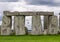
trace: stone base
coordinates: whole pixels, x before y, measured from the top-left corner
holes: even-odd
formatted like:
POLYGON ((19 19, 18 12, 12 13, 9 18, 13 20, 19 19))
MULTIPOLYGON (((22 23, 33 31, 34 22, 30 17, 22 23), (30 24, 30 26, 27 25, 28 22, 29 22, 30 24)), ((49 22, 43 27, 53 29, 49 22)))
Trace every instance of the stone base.
POLYGON ((11 33, 11 28, 7 27, 1 27, 1 35, 10 35, 11 33))
POLYGON ((48 29, 45 29, 43 33, 43 35, 47 35, 48 33, 48 29))
POLYGON ((57 29, 52 28, 51 30, 50 28, 48 34, 58 34, 58 33, 57 29))

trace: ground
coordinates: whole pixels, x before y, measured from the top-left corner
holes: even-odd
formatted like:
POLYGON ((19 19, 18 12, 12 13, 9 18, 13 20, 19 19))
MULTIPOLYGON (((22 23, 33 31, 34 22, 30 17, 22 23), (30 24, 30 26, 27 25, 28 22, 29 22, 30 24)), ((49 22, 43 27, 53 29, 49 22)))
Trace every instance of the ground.
POLYGON ((38 36, 32 36, 27 35, 23 36, 0 36, 0 42, 60 42, 60 35, 50 35, 40 36, 42 35, 38 36))

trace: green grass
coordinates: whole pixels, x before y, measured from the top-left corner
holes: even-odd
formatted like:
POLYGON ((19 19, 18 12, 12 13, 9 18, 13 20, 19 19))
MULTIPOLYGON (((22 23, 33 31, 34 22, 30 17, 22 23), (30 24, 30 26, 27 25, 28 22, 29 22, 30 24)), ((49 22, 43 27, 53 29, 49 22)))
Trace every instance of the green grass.
POLYGON ((39 36, 32 36, 27 35, 23 36, 0 36, 0 42, 60 42, 60 35, 51 35, 39 36))

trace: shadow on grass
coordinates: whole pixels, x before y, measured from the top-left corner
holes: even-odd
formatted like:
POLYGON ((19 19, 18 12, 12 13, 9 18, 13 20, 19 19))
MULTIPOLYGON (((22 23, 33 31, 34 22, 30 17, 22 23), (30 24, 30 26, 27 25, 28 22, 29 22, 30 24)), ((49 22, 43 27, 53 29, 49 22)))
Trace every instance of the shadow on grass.
POLYGON ((60 34, 57 35, 53 35, 49 34, 47 35, 0 35, 1 36, 60 36, 60 34))

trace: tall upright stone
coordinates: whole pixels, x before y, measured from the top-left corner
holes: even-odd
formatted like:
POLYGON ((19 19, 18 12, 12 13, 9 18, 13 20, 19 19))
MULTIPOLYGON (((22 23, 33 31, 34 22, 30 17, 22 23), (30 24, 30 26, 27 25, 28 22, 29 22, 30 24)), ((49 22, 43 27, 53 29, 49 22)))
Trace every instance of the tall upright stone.
POLYGON ((57 16, 50 16, 49 19, 49 23, 48 34, 58 34, 58 21, 57 16))
POLYGON ((25 35, 26 34, 25 29, 25 16, 14 16, 14 22, 15 34, 18 35, 25 35))
POLYGON ((36 15, 32 16, 32 30, 31 34, 34 35, 38 35, 42 34, 42 28, 41 19, 39 15, 36 15))
POLYGON ((59 32, 58 32, 60 35, 60 12, 59 15, 59 32))
POLYGON ((3 16, 2 20, 1 31, 1 35, 10 35, 11 32, 12 20, 11 16, 3 16))
POLYGON ((44 34, 47 34, 48 30, 48 21, 49 23, 48 18, 50 16, 44 16, 44 34))
POLYGON ((48 16, 44 16, 44 29, 48 29, 48 16))

